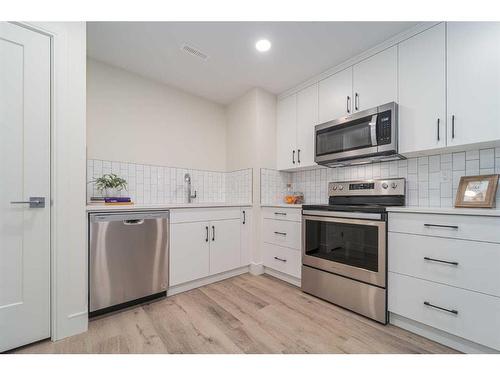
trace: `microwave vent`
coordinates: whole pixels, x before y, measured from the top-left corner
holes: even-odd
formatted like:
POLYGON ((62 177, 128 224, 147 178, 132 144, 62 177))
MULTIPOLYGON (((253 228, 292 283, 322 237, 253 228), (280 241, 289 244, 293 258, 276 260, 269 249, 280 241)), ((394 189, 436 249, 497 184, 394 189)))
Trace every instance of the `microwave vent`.
POLYGON ((207 54, 201 51, 195 47, 186 43, 185 43, 181 46, 181 50, 188 54, 198 58, 204 61, 207 61, 209 57, 207 54))

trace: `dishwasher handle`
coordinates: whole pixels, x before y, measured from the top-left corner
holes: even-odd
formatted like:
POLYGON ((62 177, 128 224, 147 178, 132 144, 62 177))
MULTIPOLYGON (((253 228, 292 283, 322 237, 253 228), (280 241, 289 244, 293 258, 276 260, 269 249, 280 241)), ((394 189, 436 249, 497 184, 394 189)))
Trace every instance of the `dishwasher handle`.
POLYGON ((127 220, 123 220, 123 224, 126 225, 142 225, 144 223, 144 219, 125 219, 127 220))

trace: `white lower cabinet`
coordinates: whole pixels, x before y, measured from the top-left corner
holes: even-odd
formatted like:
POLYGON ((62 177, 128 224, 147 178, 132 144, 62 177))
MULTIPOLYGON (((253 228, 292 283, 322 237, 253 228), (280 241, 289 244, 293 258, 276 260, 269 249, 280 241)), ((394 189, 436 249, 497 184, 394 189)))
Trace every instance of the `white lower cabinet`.
POLYGON ((263 261, 265 266, 296 278, 301 278, 301 259, 300 252, 301 251, 271 244, 265 243, 263 245, 263 261))
POLYGON ((253 217, 252 208, 241 208, 240 217, 241 223, 240 244, 241 248, 240 255, 241 253, 240 259, 241 265, 244 266, 249 265, 251 260, 251 250, 253 247, 253 230, 252 232, 253 224, 253 217))
POLYGON ((242 221, 240 208, 226 209, 196 209, 173 211, 171 215, 170 236, 169 281, 170 287, 190 282, 236 269, 248 265, 249 255, 242 256, 242 244, 241 235, 243 231, 248 238, 247 230, 242 231, 242 221), (216 218, 214 220, 206 221, 210 217, 216 218))
MULTIPOLYGON (((498 234, 499 217, 442 214, 396 213, 390 212, 389 217, 388 254, 388 303, 390 312, 397 315, 443 332, 482 346, 500 350, 500 238, 498 234)), ((442 343, 461 349, 464 342, 447 338, 442 343)), ((433 332, 424 329, 420 334, 427 332, 431 339, 436 339, 433 332)))

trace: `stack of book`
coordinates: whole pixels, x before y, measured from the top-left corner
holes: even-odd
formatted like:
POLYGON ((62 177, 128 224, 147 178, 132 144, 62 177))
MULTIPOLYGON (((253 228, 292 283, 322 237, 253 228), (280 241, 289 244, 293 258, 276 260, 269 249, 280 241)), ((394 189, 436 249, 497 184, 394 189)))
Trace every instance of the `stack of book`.
POLYGON ((90 203, 93 204, 118 205, 129 205, 133 204, 130 197, 91 197, 90 199, 90 203))

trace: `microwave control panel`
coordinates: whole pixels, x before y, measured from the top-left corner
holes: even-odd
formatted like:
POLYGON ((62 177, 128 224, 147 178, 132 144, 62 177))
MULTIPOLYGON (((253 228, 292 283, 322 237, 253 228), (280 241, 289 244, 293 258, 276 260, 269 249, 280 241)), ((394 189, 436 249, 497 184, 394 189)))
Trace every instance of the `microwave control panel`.
POLYGON ((391 111, 389 110, 378 114, 377 121, 377 141, 378 145, 383 145, 391 143, 391 111))

